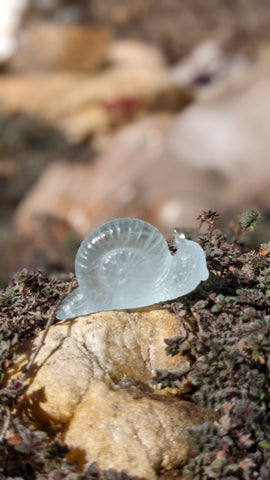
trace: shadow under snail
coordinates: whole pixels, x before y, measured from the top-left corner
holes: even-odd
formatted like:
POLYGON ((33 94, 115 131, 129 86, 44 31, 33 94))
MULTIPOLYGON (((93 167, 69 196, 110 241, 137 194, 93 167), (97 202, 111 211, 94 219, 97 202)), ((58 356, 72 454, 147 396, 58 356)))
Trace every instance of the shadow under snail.
POLYGON ((75 271, 79 286, 64 298, 57 313, 57 318, 61 320, 89 314, 100 311, 138 308, 152 305, 164 301, 171 300, 191 292, 202 280, 206 280, 209 276, 204 251, 198 243, 188 240, 174 228, 173 232, 177 250, 174 256, 170 253, 167 242, 159 230, 150 224, 139 219, 127 218, 119 218, 107 222, 96 229, 83 240, 76 255, 75 264, 75 271))

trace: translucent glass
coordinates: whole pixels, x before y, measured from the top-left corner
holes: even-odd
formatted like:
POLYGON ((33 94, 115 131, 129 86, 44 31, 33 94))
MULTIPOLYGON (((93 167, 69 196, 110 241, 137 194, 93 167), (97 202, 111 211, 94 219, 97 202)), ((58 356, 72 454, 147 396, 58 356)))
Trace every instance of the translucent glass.
POLYGON ((150 224, 139 219, 121 218, 107 222, 88 235, 83 241, 77 253, 75 261, 75 271, 79 286, 65 298, 61 304, 57 314, 58 319, 71 318, 100 311, 138 308, 177 298, 191 292, 203 280, 207 279, 209 274, 207 269, 205 255, 203 250, 198 243, 186 239, 175 230, 173 231, 177 248, 176 255, 171 255, 166 240, 156 228, 150 224))

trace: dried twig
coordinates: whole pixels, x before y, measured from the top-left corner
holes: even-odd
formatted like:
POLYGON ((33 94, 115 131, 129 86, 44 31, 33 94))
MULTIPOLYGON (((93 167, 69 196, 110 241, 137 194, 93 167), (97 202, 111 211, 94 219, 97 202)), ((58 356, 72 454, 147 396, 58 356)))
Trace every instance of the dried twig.
MULTIPOLYGON (((27 364, 21 377, 20 380, 22 382, 24 381, 27 374, 31 368, 35 361, 42 347, 45 343, 45 340, 50 327, 52 325, 55 318, 56 313, 61 302, 63 298, 64 297, 61 297, 52 309, 51 313, 49 314, 45 329, 41 338, 41 340, 34 353, 27 364)), ((65 296, 71 292, 73 285, 72 281, 71 281, 67 292, 65 296)))
POLYGON ((0 442, 2 442, 5 437, 5 435, 8 429, 10 421, 11 414, 10 410, 6 409, 5 410, 5 415, 6 415, 5 419, 3 423, 2 429, 0 433, 0 442))

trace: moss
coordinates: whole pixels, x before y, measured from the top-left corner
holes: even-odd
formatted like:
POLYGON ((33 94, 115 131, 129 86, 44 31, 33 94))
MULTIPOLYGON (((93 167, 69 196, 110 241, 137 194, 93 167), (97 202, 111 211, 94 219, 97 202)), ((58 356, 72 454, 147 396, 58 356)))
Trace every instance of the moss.
MULTIPOLYGON (((213 479, 268 480, 270 476, 270 279, 270 243, 263 244, 258 250, 249 250, 245 244, 245 234, 256 225, 254 210, 235 223, 231 233, 226 235, 215 228, 216 212, 204 212, 200 217, 200 234, 198 238, 206 253, 210 277, 193 292, 177 302, 172 302, 163 307, 173 309, 187 328, 185 336, 166 340, 166 350, 169 355, 176 355, 180 350, 195 360, 188 371, 157 371, 153 381, 164 386, 178 386, 188 377, 194 387, 189 396, 194 402, 217 411, 219 421, 189 429, 196 455, 185 468, 187 478, 194 480, 208 480, 213 479)), ((97 464, 93 464, 83 472, 78 472, 75 464, 66 461, 67 448, 50 439, 46 433, 34 429, 24 417, 14 417, 13 410, 25 389, 20 379, 6 386, 0 384, 0 477, 4 479, 44 479, 93 480, 101 477, 106 480, 131 480, 127 473, 113 471, 99 472, 97 464)), ((67 283, 47 279, 39 272, 32 273, 24 270, 15 276, 11 286, 0 294, 0 383, 14 357, 16 347, 23 339, 31 337, 54 321, 55 308, 61 298, 76 283, 74 277, 67 283)))
POLYGON ((185 469, 188 478, 195 480, 226 479, 250 480, 255 479, 266 480, 270 478, 270 337, 269 260, 270 244, 263 244, 258 251, 247 251, 243 242, 243 233, 254 228, 255 217, 259 219, 259 214, 253 210, 241 216, 237 227, 232 233, 234 242, 220 232, 211 228, 210 236, 204 234, 198 239, 206 250, 210 279, 182 301, 181 309, 194 316, 197 322, 197 333, 192 333, 188 328, 185 338, 166 339, 168 355, 175 355, 180 351, 194 359, 193 367, 187 372, 175 371, 171 373, 164 371, 157 371, 154 381, 165 387, 179 387, 183 379, 189 378, 194 387, 191 396, 192 400, 205 407, 215 409, 219 416, 219 422, 209 423, 190 429, 190 433, 197 456, 191 460, 185 469))

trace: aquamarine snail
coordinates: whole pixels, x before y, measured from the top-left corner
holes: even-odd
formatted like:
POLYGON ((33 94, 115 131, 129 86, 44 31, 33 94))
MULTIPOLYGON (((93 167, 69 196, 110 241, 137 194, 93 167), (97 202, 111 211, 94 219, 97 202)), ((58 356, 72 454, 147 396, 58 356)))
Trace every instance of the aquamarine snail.
POLYGON ((177 230, 173 230, 177 251, 175 255, 170 254, 167 242, 158 229, 146 222, 138 219, 128 218, 119 218, 107 222, 99 227, 87 236, 80 245, 75 261, 75 271, 79 287, 71 292, 62 302, 57 313, 57 319, 65 319, 107 310, 129 309, 147 306, 179 297, 191 292, 202 280, 206 280, 209 274, 204 252, 198 243, 185 239, 184 234, 179 234, 177 230))

